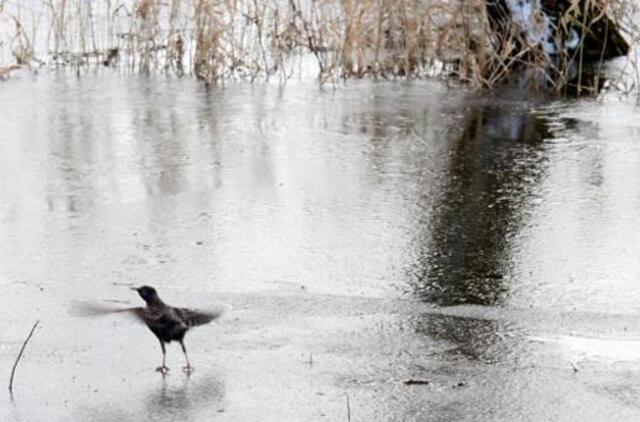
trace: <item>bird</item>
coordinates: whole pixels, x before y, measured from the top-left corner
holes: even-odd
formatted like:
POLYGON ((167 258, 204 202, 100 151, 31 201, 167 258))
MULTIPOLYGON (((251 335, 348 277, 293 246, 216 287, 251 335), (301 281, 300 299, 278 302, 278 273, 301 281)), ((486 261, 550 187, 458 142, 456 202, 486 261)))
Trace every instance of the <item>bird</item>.
POLYGON ((185 334, 193 327, 209 323, 220 316, 220 312, 208 312, 170 306, 163 302, 153 286, 144 285, 140 287, 132 287, 146 303, 146 307, 139 307, 127 309, 145 324, 158 339, 162 350, 162 365, 156 368, 156 371, 165 374, 170 370, 166 365, 166 351, 165 344, 174 341, 179 342, 185 357, 186 366, 182 369, 190 374, 194 369, 189 360, 184 341, 185 334))
POLYGON ((164 376, 170 371, 166 364, 166 344, 176 340, 180 345, 185 357, 186 365, 182 369, 190 374, 194 369, 189 360, 184 341, 185 334, 193 327, 206 324, 220 317, 222 311, 205 311, 171 306, 163 302, 155 288, 147 285, 130 288, 137 292, 146 303, 146 307, 135 307, 117 308, 93 303, 79 302, 72 302, 71 312, 77 316, 97 316, 115 313, 126 313, 131 314, 146 325, 159 341, 162 352, 162 365, 155 369, 164 376))

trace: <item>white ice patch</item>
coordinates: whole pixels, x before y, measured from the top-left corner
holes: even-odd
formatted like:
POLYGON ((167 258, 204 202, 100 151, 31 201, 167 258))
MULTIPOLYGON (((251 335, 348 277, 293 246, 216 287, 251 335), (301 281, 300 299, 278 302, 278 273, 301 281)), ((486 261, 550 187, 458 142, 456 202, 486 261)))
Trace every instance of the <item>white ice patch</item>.
POLYGON ((540 0, 505 0, 507 6, 512 17, 512 21, 516 23, 525 35, 527 43, 531 46, 541 45, 544 52, 548 55, 553 55, 558 53, 558 49, 554 39, 554 26, 548 16, 541 11, 540 0))
POLYGON ((580 37, 578 33, 575 29, 571 29, 569 38, 565 43, 565 47, 569 49, 576 49, 578 46, 580 42, 580 37))
POLYGON ((543 30, 540 41, 544 52, 548 55, 554 55, 558 53, 558 47, 555 40, 554 29, 553 23, 545 13, 542 24, 543 30))
POLYGON ((531 340, 558 346, 570 360, 585 359, 591 360, 632 361, 640 361, 640 339, 609 338, 587 337, 567 335, 558 335, 556 336, 546 336, 532 337, 531 340))

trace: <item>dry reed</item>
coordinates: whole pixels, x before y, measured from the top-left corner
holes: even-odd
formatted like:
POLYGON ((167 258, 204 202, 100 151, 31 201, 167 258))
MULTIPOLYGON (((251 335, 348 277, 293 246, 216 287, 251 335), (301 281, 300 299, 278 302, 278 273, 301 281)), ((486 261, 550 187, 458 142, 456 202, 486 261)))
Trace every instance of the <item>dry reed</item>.
MULTIPOLYGON (((234 79, 252 80, 276 77, 282 82, 311 67, 321 83, 368 76, 375 78, 415 78, 427 76, 452 77, 476 87, 490 87, 508 78, 526 62, 559 90, 574 78, 575 71, 568 63, 578 63, 578 84, 582 69, 581 50, 576 57, 565 57, 562 63, 552 63, 536 48, 513 49, 519 40, 514 30, 498 42, 490 27, 484 0, 167 0, 103 0, 88 2, 81 0, 46 0, 41 9, 34 8, 34 2, 0 0, 0 24, 12 22, 13 28, 0 33, 0 68, 13 64, 41 64, 74 66, 80 71, 94 65, 118 66, 143 73, 162 71, 176 75, 191 74, 211 85, 234 79)), ((603 10, 623 31, 631 45, 639 41, 640 29, 631 17, 639 16, 637 0, 605 0, 603 10)), ((592 22, 578 21, 580 7, 591 7, 596 0, 573 0, 572 5, 561 19, 561 24, 588 27, 592 22)), ((639 82, 638 59, 633 55, 628 64, 639 82)))

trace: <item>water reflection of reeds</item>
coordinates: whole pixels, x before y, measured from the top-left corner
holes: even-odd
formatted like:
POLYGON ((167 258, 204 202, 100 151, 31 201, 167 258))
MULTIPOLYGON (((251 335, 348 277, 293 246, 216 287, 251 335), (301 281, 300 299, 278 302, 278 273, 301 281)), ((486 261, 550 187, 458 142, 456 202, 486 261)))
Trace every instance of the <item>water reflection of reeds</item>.
POLYGON ((543 141, 551 136, 544 120, 528 110, 526 106, 519 110, 506 106, 478 105, 469 113, 462 135, 450 143, 446 176, 436 199, 431 205, 433 209, 428 225, 429 229, 420 241, 422 250, 409 274, 416 294, 425 300, 445 305, 470 304, 492 305, 502 303, 509 293, 510 261, 512 240, 527 219, 527 213, 545 168, 541 150, 543 141))

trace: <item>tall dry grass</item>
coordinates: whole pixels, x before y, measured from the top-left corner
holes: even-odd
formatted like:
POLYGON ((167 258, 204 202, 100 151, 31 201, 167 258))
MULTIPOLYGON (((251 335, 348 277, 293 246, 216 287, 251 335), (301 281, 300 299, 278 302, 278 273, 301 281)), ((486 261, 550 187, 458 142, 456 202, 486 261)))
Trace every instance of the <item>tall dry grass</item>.
MULTIPOLYGON (((580 57, 565 57, 565 63, 552 63, 536 48, 513 49, 518 37, 516 30, 506 34, 513 39, 498 41, 490 27, 484 0, 131 0, 47 0, 41 3, 21 0, 0 0, 0 61, 0 67, 15 64, 41 64, 75 66, 79 71, 97 65, 115 66, 144 73, 162 71, 178 75, 191 74, 210 84, 233 79, 251 80, 277 78, 283 82, 298 73, 313 72, 322 83, 362 77, 385 78, 452 77, 477 87, 490 87, 506 79, 525 63, 559 89, 575 76, 575 66, 568 66, 569 61, 580 64, 580 57)), ((640 30, 633 16, 639 17, 637 0, 604 0, 605 13, 621 26, 631 44, 637 44, 640 30)), ((578 8, 600 0, 571 0, 576 4, 562 20, 568 25, 578 8)), ((629 64, 637 70, 637 58, 632 57, 629 64)), ((584 27, 590 22, 577 22, 584 27)))

